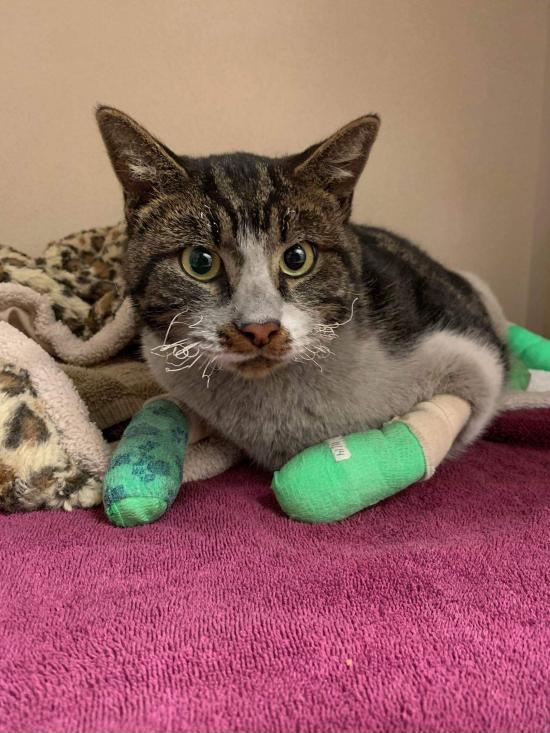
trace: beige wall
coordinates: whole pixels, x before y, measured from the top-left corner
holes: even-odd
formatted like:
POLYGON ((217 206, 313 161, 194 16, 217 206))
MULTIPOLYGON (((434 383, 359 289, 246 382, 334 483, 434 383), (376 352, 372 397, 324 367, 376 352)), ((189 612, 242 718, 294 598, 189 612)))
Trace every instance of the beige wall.
MULTIPOLYGON (((538 174, 534 232, 529 289, 527 321, 532 329, 550 336, 550 45, 546 47, 546 65, 542 131, 540 138, 539 167, 538 174)), ((547 27, 549 40, 550 38, 550 12, 547 27)))
POLYGON ((541 203, 550 183, 541 179, 550 155, 542 126, 548 0, 311 0, 286 1, 214 0, 109 0, 1 0, 0 87, 1 241, 37 253, 46 241, 75 229, 117 221, 121 211, 121 198, 94 125, 91 109, 98 100, 127 110, 178 151, 193 154, 243 148, 270 154, 298 150, 363 112, 378 111, 383 117, 382 131, 357 194, 355 219, 390 227, 419 241, 433 254, 454 267, 475 270, 493 285, 511 318, 543 325, 543 304, 529 297, 530 274, 536 273, 539 291, 550 281, 549 232, 542 223, 550 207, 541 203))

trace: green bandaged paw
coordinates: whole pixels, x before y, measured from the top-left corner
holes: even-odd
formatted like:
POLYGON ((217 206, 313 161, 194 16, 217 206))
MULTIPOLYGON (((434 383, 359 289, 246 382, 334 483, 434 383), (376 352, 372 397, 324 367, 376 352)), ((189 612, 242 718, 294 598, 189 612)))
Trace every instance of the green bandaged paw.
POLYGON ((104 506, 110 521, 122 527, 127 527, 153 522, 165 513, 175 499, 182 480, 184 457, 187 441, 187 425, 185 416, 174 402, 164 399, 157 399, 146 404, 134 417, 126 429, 112 459, 104 480, 104 506))
POLYGON ((392 495, 423 478, 426 472, 426 464, 423 449, 414 434, 403 422, 396 421, 385 425, 382 429, 348 435, 344 438, 338 438, 310 447, 290 460, 282 469, 274 474, 272 486, 280 506, 288 516, 305 522, 316 523, 333 522, 347 517, 392 495))
POLYGON ((543 337, 515 324, 510 324, 508 331, 508 344, 510 348, 524 363, 528 368, 541 370, 550 371, 550 340, 543 337))
POLYGON ((510 367, 507 382, 507 389, 514 391, 525 391, 529 387, 531 376, 529 369, 520 357, 512 351, 510 354, 510 367))

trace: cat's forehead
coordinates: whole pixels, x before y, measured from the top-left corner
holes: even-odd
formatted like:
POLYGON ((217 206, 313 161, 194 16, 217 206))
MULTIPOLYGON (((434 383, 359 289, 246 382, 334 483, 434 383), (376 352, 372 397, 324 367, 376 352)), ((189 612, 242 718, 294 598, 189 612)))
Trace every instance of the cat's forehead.
POLYGON ((273 192, 284 188, 285 184, 280 171, 275 171, 276 165, 274 160, 265 157, 246 153, 232 153, 234 154, 217 155, 193 160, 182 158, 185 166, 199 183, 204 193, 215 201, 228 204, 238 213, 243 213, 264 203, 273 192))
POLYGON ((244 232, 249 236, 250 232, 266 232, 271 225, 273 213, 278 214, 278 208, 287 188, 287 183, 269 158, 245 153, 237 153, 223 156, 213 156, 204 160, 202 169, 199 175, 200 184, 207 200, 213 205, 211 208, 230 222, 234 238, 241 239, 244 232))
POLYGON ((321 212, 307 187, 297 187, 287 174, 279 159, 274 159, 247 153, 234 153, 193 160, 182 158, 182 162, 192 175, 203 197, 203 216, 208 220, 214 236, 220 236, 219 245, 227 244, 245 251, 255 246, 265 247, 274 241, 285 242, 291 228, 305 218, 309 226, 321 212), (229 230, 230 240, 221 236, 222 230, 229 230))
POLYGON ((331 202, 313 187, 295 182, 286 170, 280 159, 272 159, 248 153, 235 153, 201 158, 180 157, 180 161, 189 174, 188 184, 184 191, 159 196, 138 212, 134 226, 136 242, 145 241, 148 248, 157 252, 174 251, 183 244, 213 245, 235 256, 238 263, 254 250, 261 250, 269 256, 283 244, 302 239, 312 239, 322 245, 336 224, 331 202))

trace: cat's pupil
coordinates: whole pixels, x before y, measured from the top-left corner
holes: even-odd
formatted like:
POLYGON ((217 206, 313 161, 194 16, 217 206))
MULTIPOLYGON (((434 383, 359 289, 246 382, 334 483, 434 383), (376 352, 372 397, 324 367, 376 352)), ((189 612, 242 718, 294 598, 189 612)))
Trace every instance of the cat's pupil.
POLYGON ((205 275, 212 269, 213 261, 212 254, 202 247, 195 247, 192 251, 189 257, 189 264, 193 271, 199 275, 205 275))
POLYGON ((285 264, 289 269, 297 271, 303 267, 306 261, 306 252, 300 245, 296 245, 291 247, 284 252, 284 260, 285 264))

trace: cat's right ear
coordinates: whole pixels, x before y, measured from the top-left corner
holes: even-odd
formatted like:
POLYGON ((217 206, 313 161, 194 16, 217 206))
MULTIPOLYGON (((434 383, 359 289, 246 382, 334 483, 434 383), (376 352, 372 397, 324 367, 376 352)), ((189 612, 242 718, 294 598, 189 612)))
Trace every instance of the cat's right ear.
POLYGON ((98 106, 96 113, 96 119, 115 172, 123 188, 127 212, 146 204, 161 192, 174 192, 179 190, 189 175, 177 160, 174 154, 129 116, 118 110, 107 106, 98 106))
POLYGON ((363 170, 380 126, 380 118, 373 113, 354 120, 327 139, 310 147, 298 155, 290 157, 288 161, 295 177, 314 184, 334 195, 339 202, 344 219, 349 218, 354 188, 363 170))

